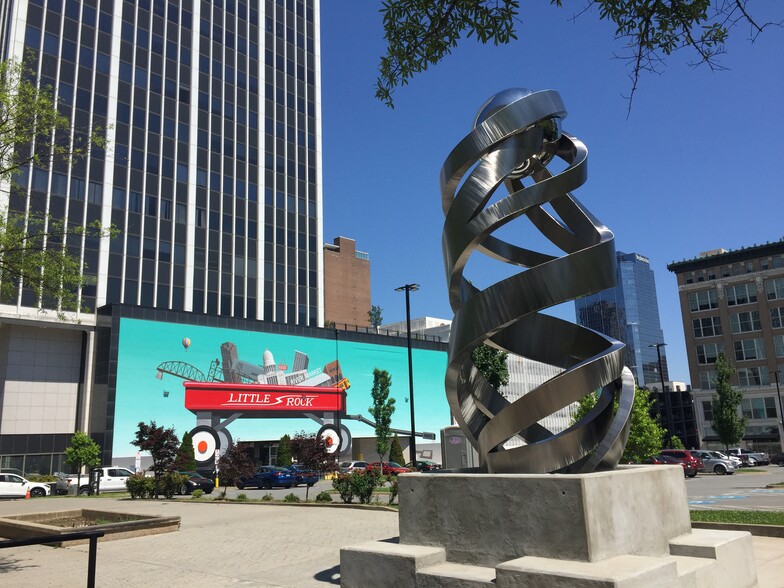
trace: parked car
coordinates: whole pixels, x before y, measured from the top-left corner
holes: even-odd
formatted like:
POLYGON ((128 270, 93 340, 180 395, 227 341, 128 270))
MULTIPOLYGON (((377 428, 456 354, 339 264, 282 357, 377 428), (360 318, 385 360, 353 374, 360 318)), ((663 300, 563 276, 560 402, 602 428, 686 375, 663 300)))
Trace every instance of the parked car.
POLYGON ((190 494, 195 490, 202 490, 206 494, 211 494, 215 486, 213 481, 196 472, 190 471, 180 471, 177 473, 188 477, 184 485, 179 489, 178 493, 184 495, 190 494))
POLYGON ((740 457, 733 455, 728 455, 724 453, 717 451, 709 451, 709 453, 715 457, 722 459, 729 459, 733 464, 736 469, 741 467, 744 464, 740 457))
POLYGON ((367 471, 369 464, 365 461, 348 461, 340 463, 339 470, 341 474, 345 474, 352 473, 356 471, 367 471))
POLYGON ((778 453, 771 456, 770 461, 771 464, 777 465, 780 467, 784 467, 784 453, 778 453))
MULTIPOLYGON (((78 478, 77 474, 70 474, 62 472, 56 472, 53 474, 57 477, 56 488, 56 493, 59 495, 67 495, 70 487, 76 488, 78 483, 78 478)), ((85 473, 81 477, 83 481, 89 477, 85 473)))
POLYGON ((683 469, 685 477, 694 478, 697 474, 697 470, 694 464, 676 459, 672 457, 663 455, 657 455, 645 459, 642 463, 657 465, 681 465, 683 469))
POLYGON ((291 488, 296 483, 296 477, 294 473, 286 468, 273 466, 260 466, 253 476, 247 477, 241 477, 236 483, 237 488, 241 490, 248 487, 255 487, 261 489, 267 489, 277 487, 291 488))
POLYGON ((437 470, 441 469, 442 465, 428 460, 418 460, 415 462, 410 462, 404 465, 405 467, 415 471, 425 472, 430 471, 437 470))
POLYGON ((712 452, 701 450, 692 450, 691 453, 703 460, 703 468, 699 471, 708 472, 713 472, 718 475, 722 475, 733 474, 735 470, 735 466, 731 460, 727 458, 720 458, 712 454, 712 452))
POLYGON ((695 473, 703 469, 704 465, 703 460, 699 457, 693 454, 693 452, 689 450, 673 449, 664 449, 659 453, 664 456, 668 456, 690 464, 694 467, 695 473))
POLYGON ((757 452, 742 448, 731 448, 727 450, 730 454, 738 456, 742 459, 747 456, 748 464, 751 468, 757 465, 768 465, 770 461, 768 454, 764 452, 757 452))
POLYGON ((9 498, 24 498, 29 490, 30 498, 37 497, 43 497, 49 495, 51 491, 49 484, 30 482, 25 478, 14 473, 0 473, 0 497, 9 498))
POLYGON ((293 464, 285 467, 295 474, 295 481, 294 486, 302 484, 309 486, 313 486, 319 479, 318 473, 310 470, 298 464, 293 464))
POLYGON ((412 470, 406 467, 402 466, 395 462, 390 462, 384 461, 382 465, 380 462, 371 462, 369 469, 381 470, 382 475, 390 475, 395 476, 401 473, 406 473, 412 471, 412 470))

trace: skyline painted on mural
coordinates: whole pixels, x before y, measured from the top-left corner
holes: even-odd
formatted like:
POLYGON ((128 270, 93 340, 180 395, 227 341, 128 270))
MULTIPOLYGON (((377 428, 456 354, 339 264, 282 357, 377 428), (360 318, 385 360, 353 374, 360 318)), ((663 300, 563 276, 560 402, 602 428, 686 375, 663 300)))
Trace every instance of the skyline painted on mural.
MULTIPOLYGON (((588 181, 574 195, 615 233, 616 250, 647 256, 653 268, 671 380, 690 382, 675 276, 666 270, 667 263, 696 257, 703 251, 740 248, 783 238, 778 211, 784 175, 775 138, 784 130, 784 82, 778 57, 784 53, 784 32, 771 28, 750 44, 747 31, 736 28, 721 62, 726 72, 687 66, 688 55, 672 55, 659 75, 644 75, 627 119, 628 68, 612 55, 623 48, 612 40, 613 28, 591 12, 572 19, 574 13, 542 2, 524 4, 518 41, 506 47, 485 47, 469 39, 430 71, 420 75, 396 93, 394 111, 375 100, 373 87, 384 46, 379 4, 362 0, 322 3, 322 73, 324 242, 340 235, 356 239, 358 250, 370 253, 372 303, 383 307, 384 323, 405 320, 405 297, 393 289, 407 283, 420 283, 421 290, 411 295, 411 317, 430 316, 451 319, 441 252, 442 208, 438 182, 441 165, 455 144, 468 132, 475 113, 488 97, 504 88, 556 89, 569 110, 563 128, 583 141, 589 150, 588 181)), ((465 275, 482 288, 507 275, 508 270, 471 258, 465 275)), ((529 224, 523 220, 511 224, 504 235, 513 244, 540 246, 532 237, 529 224)), ((776 19, 777 3, 753 4, 761 20, 776 19)), ((574 322, 574 308, 570 302, 554 314, 574 322)))

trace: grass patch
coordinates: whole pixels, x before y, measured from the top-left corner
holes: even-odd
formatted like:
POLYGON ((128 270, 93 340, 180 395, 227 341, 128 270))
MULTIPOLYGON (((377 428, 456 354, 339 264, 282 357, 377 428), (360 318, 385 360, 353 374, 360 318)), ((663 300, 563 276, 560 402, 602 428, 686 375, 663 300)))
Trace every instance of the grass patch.
POLYGON ((736 468, 735 472, 740 474, 755 473, 767 473, 767 470, 755 468, 736 468))
POLYGON ((750 524, 775 525, 784 526, 784 511, 748 511, 726 510, 690 510, 690 516, 692 521, 705 522, 729 523, 750 524))

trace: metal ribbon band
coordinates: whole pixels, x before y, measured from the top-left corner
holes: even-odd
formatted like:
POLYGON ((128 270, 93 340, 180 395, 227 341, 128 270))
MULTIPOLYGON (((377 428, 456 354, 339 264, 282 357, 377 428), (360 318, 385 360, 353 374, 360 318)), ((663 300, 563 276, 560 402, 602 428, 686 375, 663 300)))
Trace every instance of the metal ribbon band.
POLYGON ((459 142, 447 158, 441 170, 441 191, 445 220, 442 242, 450 302, 454 312, 445 389, 453 416, 479 454, 481 471, 510 473, 585 472, 616 467, 627 441, 634 390, 633 375, 624 365, 624 344, 589 329, 539 312, 543 309, 615 286, 615 253, 612 232, 598 221, 571 193, 586 181, 587 148, 579 140, 560 131, 560 121, 567 115, 559 94, 551 90, 535 92, 513 89, 494 95, 479 112, 472 132, 459 142), (563 368, 563 372, 511 403, 490 385, 471 361, 472 350, 486 343, 516 355, 563 368), (525 216, 543 236, 566 255, 557 256, 514 245, 492 235, 501 227, 525 216), (517 273, 480 291, 464 275, 465 266, 474 251, 522 269, 517 273), (556 435, 538 422, 601 387, 597 406, 572 426, 556 435), (546 166, 555 157, 568 166, 554 175, 546 166), (518 436, 527 444, 504 450, 503 443, 518 436), (490 203, 492 196, 503 186, 509 194, 490 203))

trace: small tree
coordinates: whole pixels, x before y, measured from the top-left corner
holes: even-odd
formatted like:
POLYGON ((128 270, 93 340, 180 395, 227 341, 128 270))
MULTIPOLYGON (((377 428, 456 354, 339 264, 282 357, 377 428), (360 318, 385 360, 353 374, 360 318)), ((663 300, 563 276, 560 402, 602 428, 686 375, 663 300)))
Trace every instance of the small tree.
POLYGON ((192 471, 196 470, 195 450, 193 444, 192 436, 189 432, 185 432, 183 435, 182 441, 175 460, 174 469, 181 471, 192 471))
POLYGON ((719 352, 715 366, 717 375, 716 392, 712 398, 712 418, 711 423, 713 428, 726 450, 740 441, 744 435, 747 422, 747 418, 738 411, 743 397, 743 391, 735 388, 731 385, 730 380, 735 370, 728 362, 724 353, 719 352))
POLYGON ((178 452, 179 440, 173 428, 166 428, 157 426, 154 420, 149 423, 139 422, 135 440, 130 443, 143 451, 149 452, 153 461, 152 469, 155 476, 155 497, 158 497, 161 479, 164 473, 171 470, 178 452))
POLYGON ((238 442, 230 445, 219 459, 217 464, 219 469, 221 478, 225 478, 230 483, 236 484, 236 481, 243 477, 248 477, 254 474, 256 467, 250 452, 250 445, 238 442))
MULTIPOLYGON (((333 455, 329 454, 325 443, 314 434, 307 434, 302 430, 291 439, 291 447, 292 453, 296 458, 298 463, 307 469, 315 472, 322 473, 335 468, 335 460, 333 455)), ((306 501, 308 500, 310 485, 306 486, 306 501)))
POLYGON ((389 453, 389 462, 395 462, 399 464, 405 464, 405 458, 403 452, 397 433, 395 433, 392 439, 391 445, 389 453))
POLYGON ((472 353, 472 361, 483 376, 493 388, 497 391, 503 386, 507 385, 509 381, 509 375, 506 361, 508 354, 495 347, 484 344, 475 349, 472 353))
POLYGON ((372 305, 368 312, 369 322, 372 327, 378 332, 378 330, 383 321, 382 316, 382 308, 376 305, 372 305))
POLYGON ((292 464, 292 449, 290 436, 287 434, 280 438, 279 442, 276 463, 277 466, 284 467, 292 464))
MULTIPOLYGON (((632 462, 638 463, 647 457, 658 454, 661 450, 665 431, 658 423, 658 417, 651 417, 651 409, 654 402, 648 390, 637 388, 635 394, 631 415, 629 437, 621 461, 625 463, 632 462)), ((578 407, 573 417, 573 423, 582 418, 596 405, 598 398, 594 392, 578 400, 578 407)), ((617 401, 615 401, 613 410, 617 410, 617 401)))
POLYGON ((65 451, 65 461, 69 464, 73 465, 77 470, 77 489, 81 486, 80 481, 82 468, 87 466, 88 470, 99 466, 101 462, 101 447, 84 432, 76 432, 72 437, 69 445, 65 451))
POLYGON ((375 423, 376 447, 379 457, 379 461, 383 463, 383 457, 389 450, 391 434, 391 419, 395 409, 395 398, 389 398, 391 383, 391 377, 387 371, 374 368, 374 379, 371 392, 373 401, 373 405, 368 409, 375 423))

